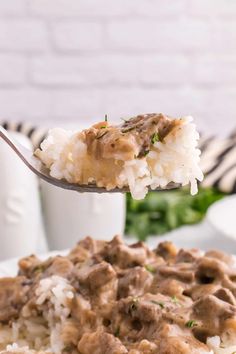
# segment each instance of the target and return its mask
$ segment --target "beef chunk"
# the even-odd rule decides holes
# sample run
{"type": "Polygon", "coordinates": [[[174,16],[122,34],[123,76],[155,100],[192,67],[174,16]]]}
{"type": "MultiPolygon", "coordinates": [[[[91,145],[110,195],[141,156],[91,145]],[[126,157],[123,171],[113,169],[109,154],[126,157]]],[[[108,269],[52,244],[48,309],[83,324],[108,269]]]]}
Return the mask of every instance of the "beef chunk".
{"type": "Polygon", "coordinates": [[[226,303],[215,296],[211,295],[207,295],[205,296],[204,296],[194,303],[193,307],[193,311],[195,315],[196,314],[198,318],[208,319],[219,319],[219,317],[225,319],[232,316],[236,315],[236,307],[235,307],[230,304],[226,304],[226,303]]]}
{"type": "Polygon", "coordinates": [[[205,257],[212,258],[219,260],[230,266],[233,266],[235,264],[235,260],[233,256],[225,253],[221,251],[217,250],[212,250],[207,252],[206,251],[205,257]]]}
{"type": "Polygon", "coordinates": [[[193,281],[194,277],[194,272],[191,267],[190,267],[186,264],[175,264],[177,265],[170,266],[166,265],[164,266],[160,266],[159,270],[158,268],[158,273],[163,277],[169,277],[180,280],[180,281],[187,282],[189,283],[193,281]]]}
{"type": "Polygon", "coordinates": [[[27,293],[29,288],[27,284],[27,280],[24,276],[19,276],[15,278],[4,278],[0,279],[0,321],[6,322],[15,317],[19,316],[19,312],[27,300],[27,293]]]}
{"type": "Polygon", "coordinates": [[[235,298],[230,290],[226,288],[221,288],[217,290],[214,294],[215,296],[221,300],[222,300],[232,305],[236,305],[236,301],[235,298]]]}
{"type": "Polygon", "coordinates": [[[118,282],[118,294],[119,298],[121,298],[129,296],[138,296],[142,295],[146,292],[147,292],[150,287],[152,283],[153,277],[145,268],[141,267],[136,267],[132,269],[125,271],[120,278],[118,282]]]}
{"type": "Polygon", "coordinates": [[[42,277],[47,277],[52,275],[56,275],[67,278],[71,275],[73,268],[73,263],[66,257],[58,256],[49,258],[45,261],[41,261],[37,258],[33,256],[25,258],[19,262],[20,270],[20,274],[23,274],[30,278],[33,278],[37,276],[42,277]]]}
{"type": "Polygon", "coordinates": [[[28,277],[30,277],[32,274],[32,270],[36,268],[41,262],[39,258],[34,255],[30,255],[30,256],[23,258],[18,262],[19,270],[19,275],[24,275],[28,277]]]}
{"type": "Polygon", "coordinates": [[[191,335],[192,334],[187,332],[190,330],[185,329],[185,332],[181,331],[179,327],[175,325],[165,324],[160,328],[160,338],[158,342],[158,349],[156,353],[161,354],[204,354],[211,353],[205,344],[201,343],[191,335]]]}
{"type": "Polygon", "coordinates": [[[43,266],[45,270],[45,276],[57,275],[62,277],[67,278],[72,274],[73,266],[72,262],[66,257],[64,257],[58,256],[53,258],[51,264],[47,266],[47,264],[43,262],[43,266]]]}
{"type": "Polygon", "coordinates": [[[111,264],[119,266],[120,268],[124,268],[136,266],[145,264],[149,256],[151,256],[151,252],[147,248],[142,242],[137,243],[130,246],[124,244],[119,237],[115,237],[101,252],[101,254],[107,262],[111,263],[111,264]]]}
{"type": "Polygon", "coordinates": [[[207,337],[210,337],[216,335],[220,335],[221,331],[224,326],[225,321],[232,318],[236,315],[236,307],[223,301],[219,299],[213,295],[206,295],[201,298],[194,303],[192,310],[192,317],[198,321],[199,325],[194,327],[194,331],[196,338],[200,339],[201,341],[205,341],[207,337]]]}
{"type": "Polygon", "coordinates": [[[206,346],[190,336],[182,335],[178,335],[174,336],[170,336],[162,338],[159,343],[157,353],[160,354],[191,354],[189,353],[196,354],[207,354],[207,353],[211,354],[210,350],[206,346]]]}
{"type": "Polygon", "coordinates": [[[92,290],[95,290],[100,287],[104,285],[114,278],[116,274],[112,267],[109,263],[102,261],[101,263],[95,264],[86,264],[77,270],[76,275],[80,283],[84,285],[92,290]]]}
{"type": "Polygon", "coordinates": [[[129,297],[123,300],[120,300],[119,305],[119,311],[135,319],[139,319],[142,322],[153,322],[151,321],[157,322],[160,320],[161,316],[161,312],[164,307],[163,301],[159,300],[145,299],[141,298],[129,297]]]}
{"type": "Polygon", "coordinates": [[[176,257],[176,262],[184,262],[191,263],[193,262],[200,257],[201,257],[202,252],[200,250],[196,249],[187,250],[181,249],[178,253],[176,257]]]}
{"type": "Polygon", "coordinates": [[[105,246],[105,242],[100,240],[95,240],[88,236],[87,237],[79,242],[78,243],[75,248],[72,249],[68,256],[70,260],[74,263],[78,263],[83,262],[99,251],[105,246]]]}
{"type": "Polygon", "coordinates": [[[218,282],[223,279],[225,275],[228,271],[228,268],[226,264],[219,260],[212,258],[204,257],[199,260],[199,261],[197,265],[196,273],[196,277],[197,281],[201,284],[210,284],[208,283],[218,282]]]}
{"type": "Polygon", "coordinates": [[[177,249],[173,244],[172,242],[166,241],[159,244],[155,251],[156,254],[162,257],[166,260],[168,260],[175,257],[177,254],[177,249]]]}
{"type": "Polygon", "coordinates": [[[106,333],[101,332],[97,332],[84,334],[80,341],[78,345],[78,349],[81,354],[124,354],[128,353],[128,351],[118,338],[117,338],[113,335],[106,333]]]}

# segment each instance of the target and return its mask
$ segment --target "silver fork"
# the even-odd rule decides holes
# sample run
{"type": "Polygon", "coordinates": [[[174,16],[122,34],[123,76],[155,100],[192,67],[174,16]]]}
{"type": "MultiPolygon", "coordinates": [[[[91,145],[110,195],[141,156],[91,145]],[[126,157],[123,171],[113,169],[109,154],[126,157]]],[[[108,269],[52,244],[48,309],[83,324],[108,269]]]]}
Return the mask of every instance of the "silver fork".
{"type": "MultiPolygon", "coordinates": [[[[33,155],[31,151],[12,139],[8,132],[4,128],[0,126],[0,135],[3,139],[15,152],[28,168],[40,178],[53,185],[64,189],[73,190],[81,193],[85,192],[108,193],[120,192],[122,193],[129,192],[129,187],[117,188],[108,191],[103,187],[97,187],[95,184],[81,185],[73,183],[70,183],[63,179],[61,180],[55,178],[49,175],[49,171],[41,162],[37,157],[33,155]]],[[[158,188],[154,191],[160,191],[165,190],[174,189],[179,187],[179,185],[174,183],[170,183],[164,188],[158,188]]]]}

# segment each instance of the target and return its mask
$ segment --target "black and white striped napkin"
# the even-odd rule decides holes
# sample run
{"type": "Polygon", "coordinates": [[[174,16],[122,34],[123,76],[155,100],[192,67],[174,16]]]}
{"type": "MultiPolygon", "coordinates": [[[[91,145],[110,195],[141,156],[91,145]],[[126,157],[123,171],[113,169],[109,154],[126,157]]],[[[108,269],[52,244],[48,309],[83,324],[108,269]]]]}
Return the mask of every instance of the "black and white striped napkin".
{"type": "Polygon", "coordinates": [[[229,137],[222,139],[215,137],[209,137],[201,138],[199,146],[202,152],[201,157],[201,167],[205,176],[201,186],[208,187],[212,186],[218,189],[223,192],[228,193],[236,193],[236,129],[229,137]]]}
{"type": "MultiPolygon", "coordinates": [[[[201,137],[199,147],[202,152],[201,157],[201,167],[205,177],[201,185],[204,187],[214,187],[225,193],[236,193],[236,130],[228,137],[223,139],[215,136],[209,137],[201,137]]],[[[8,130],[20,132],[29,137],[33,145],[34,149],[38,147],[47,134],[47,129],[39,128],[27,123],[17,123],[4,121],[6,122],[0,122],[3,127],[8,130]]]]}
{"type": "Polygon", "coordinates": [[[31,141],[34,149],[38,148],[39,146],[46,136],[47,133],[47,129],[37,127],[29,123],[23,122],[25,123],[14,122],[4,121],[0,121],[0,125],[7,130],[21,133],[27,136],[31,141]]]}

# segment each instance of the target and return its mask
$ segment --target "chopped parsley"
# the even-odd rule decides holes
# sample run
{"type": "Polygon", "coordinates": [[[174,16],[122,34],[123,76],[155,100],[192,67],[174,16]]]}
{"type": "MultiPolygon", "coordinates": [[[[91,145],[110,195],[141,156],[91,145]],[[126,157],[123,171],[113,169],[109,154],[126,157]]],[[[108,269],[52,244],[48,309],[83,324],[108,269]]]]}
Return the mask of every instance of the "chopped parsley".
{"type": "Polygon", "coordinates": [[[176,296],[172,296],[171,300],[174,304],[178,304],[179,301],[176,296]]]}
{"type": "Polygon", "coordinates": [[[117,337],[119,336],[120,332],[120,327],[117,327],[114,333],[114,336],[117,337]]]}
{"type": "Polygon", "coordinates": [[[68,345],[64,347],[63,350],[63,351],[67,352],[71,352],[73,350],[73,346],[72,345],[68,345]]]}
{"type": "Polygon", "coordinates": [[[193,327],[197,326],[197,324],[195,320],[189,320],[189,321],[185,323],[185,326],[189,328],[193,328],[193,327]]]}
{"type": "Polygon", "coordinates": [[[44,264],[40,264],[36,266],[35,267],[33,270],[33,272],[38,273],[44,272],[45,268],[45,265],[44,264]]]}
{"type": "Polygon", "coordinates": [[[147,264],[146,266],[145,264],[145,269],[151,273],[155,273],[156,270],[155,269],[151,264],[147,264]]]}
{"type": "Polygon", "coordinates": [[[165,306],[163,302],[155,301],[156,300],[151,300],[152,303],[158,305],[159,305],[163,310],[165,306]]]}
{"type": "Polygon", "coordinates": [[[143,155],[145,156],[149,154],[148,153],[151,151],[149,150],[145,150],[147,151],[144,151],[143,155]]]}
{"type": "Polygon", "coordinates": [[[100,129],[104,129],[108,127],[104,125],[105,126],[101,126],[100,129]]]}
{"type": "Polygon", "coordinates": [[[151,139],[151,143],[154,144],[159,141],[160,141],[160,138],[158,133],[156,132],[152,135],[151,139]]]}

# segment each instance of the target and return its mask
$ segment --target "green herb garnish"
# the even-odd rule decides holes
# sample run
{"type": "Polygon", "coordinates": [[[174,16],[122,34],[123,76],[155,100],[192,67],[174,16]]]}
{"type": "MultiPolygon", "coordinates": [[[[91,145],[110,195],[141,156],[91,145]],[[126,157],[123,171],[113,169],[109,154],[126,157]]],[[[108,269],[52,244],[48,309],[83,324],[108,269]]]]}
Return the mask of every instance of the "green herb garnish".
{"type": "Polygon", "coordinates": [[[151,150],[147,150],[145,151],[144,151],[143,155],[146,156],[147,156],[150,151],[151,150]]]}
{"type": "Polygon", "coordinates": [[[159,305],[163,310],[165,306],[163,302],[155,301],[156,300],[151,300],[152,303],[158,305],[159,305]]]}
{"type": "Polygon", "coordinates": [[[185,323],[185,326],[189,328],[193,328],[193,327],[197,326],[197,324],[195,320],[189,320],[189,321],[185,323]]]}
{"type": "Polygon", "coordinates": [[[160,138],[158,133],[156,132],[152,135],[151,139],[151,143],[154,144],[159,141],[160,141],[160,138]]]}
{"type": "Polygon", "coordinates": [[[127,210],[125,234],[135,236],[140,240],[145,240],[150,235],[161,235],[177,228],[183,225],[190,225],[200,222],[205,217],[208,207],[218,200],[227,195],[214,188],[199,188],[198,194],[194,196],[190,195],[189,188],[181,188],[180,190],[164,191],[160,193],[153,192],[149,192],[144,200],[136,200],[132,199],[131,195],[127,193],[127,210]]]}
{"type": "Polygon", "coordinates": [[[45,268],[45,265],[41,264],[37,265],[33,270],[35,273],[39,273],[44,272],[45,268]]]}
{"type": "Polygon", "coordinates": [[[117,327],[114,333],[114,336],[117,337],[119,336],[120,332],[120,327],[117,327]]]}
{"type": "Polygon", "coordinates": [[[108,127],[106,126],[101,126],[100,129],[104,129],[108,127]]]}
{"type": "Polygon", "coordinates": [[[63,350],[63,351],[70,352],[72,351],[73,347],[73,345],[68,345],[64,347],[63,350]]]}
{"type": "Polygon", "coordinates": [[[155,273],[156,269],[150,264],[146,264],[148,265],[145,265],[145,269],[151,273],[155,273]]]}
{"type": "Polygon", "coordinates": [[[178,304],[179,301],[176,296],[172,296],[171,300],[174,304],[178,304]]]}

